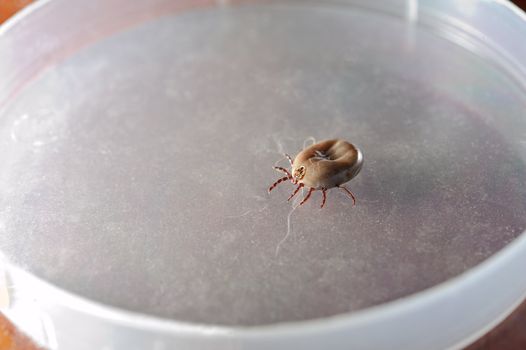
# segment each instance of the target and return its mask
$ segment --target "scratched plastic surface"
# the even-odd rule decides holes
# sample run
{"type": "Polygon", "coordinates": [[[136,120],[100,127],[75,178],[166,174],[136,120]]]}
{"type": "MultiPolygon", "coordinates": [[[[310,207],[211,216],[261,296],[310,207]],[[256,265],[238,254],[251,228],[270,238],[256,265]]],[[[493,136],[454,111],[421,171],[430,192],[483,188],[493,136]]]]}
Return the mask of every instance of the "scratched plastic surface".
{"type": "Polygon", "coordinates": [[[200,10],[159,18],[95,42],[50,67],[21,89],[0,112],[0,194],[1,250],[10,260],[61,288],[112,306],[183,321],[244,326],[317,318],[358,310],[415,293],[449,279],[480,263],[517,237],[526,228],[525,91],[499,65],[424,27],[412,27],[396,17],[353,7],[276,3],[200,10]],[[296,153],[311,140],[339,137],[362,148],[366,161],[361,173],[349,185],[358,198],[356,207],[345,194],[331,189],[326,207],[321,211],[319,193],[289,216],[293,204],[286,201],[294,186],[281,184],[269,197],[266,189],[280,174],[271,169],[283,152],[296,153]]]}

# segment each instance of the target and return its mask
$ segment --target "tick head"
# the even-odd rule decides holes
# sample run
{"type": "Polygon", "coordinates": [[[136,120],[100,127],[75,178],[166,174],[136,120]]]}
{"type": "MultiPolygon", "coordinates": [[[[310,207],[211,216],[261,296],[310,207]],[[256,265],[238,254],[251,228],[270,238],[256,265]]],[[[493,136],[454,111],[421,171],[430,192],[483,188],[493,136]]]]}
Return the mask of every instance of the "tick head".
{"type": "Polygon", "coordinates": [[[306,173],[306,169],[305,166],[299,166],[293,170],[293,174],[292,174],[296,183],[297,183],[304,178],[306,173]]]}

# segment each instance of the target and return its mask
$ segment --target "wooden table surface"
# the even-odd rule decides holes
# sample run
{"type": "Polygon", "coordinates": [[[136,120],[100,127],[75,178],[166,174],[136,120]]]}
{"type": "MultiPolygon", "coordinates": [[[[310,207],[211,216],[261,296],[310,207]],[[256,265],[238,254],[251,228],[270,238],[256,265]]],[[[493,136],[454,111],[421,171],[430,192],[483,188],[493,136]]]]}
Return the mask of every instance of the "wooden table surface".
{"type": "MultiPolygon", "coordinates": [[[[526,350],[526,300],[507,318],[499,325],[487,334],[473,344],[467,347],[466,350],[526,350]]],[[[0,312],[0,350],[41,350],[29,338],[17,331],[15,327],[0,312]]],[[[28,4],[33,0],[0,0],[0,24],[21,8],[28,4]]],[[[526,0],[517,0],[513,2],[526,11],[526,0]]],[[[526,46],[526,37],[524,43],[526,46]]]]}

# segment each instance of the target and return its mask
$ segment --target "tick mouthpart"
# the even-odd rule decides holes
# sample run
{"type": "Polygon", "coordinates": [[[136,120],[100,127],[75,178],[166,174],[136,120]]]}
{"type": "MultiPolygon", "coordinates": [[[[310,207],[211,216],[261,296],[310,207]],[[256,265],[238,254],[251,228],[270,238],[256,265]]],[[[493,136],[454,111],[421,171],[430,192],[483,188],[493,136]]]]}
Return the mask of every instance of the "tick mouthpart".
{"type": "Polygon", "coordinates": [[[306,171],[306,170],[305,166],[301,166],[298,168],[294,169],[293,176],[296,181],[297,182],[305,177],[306,171]]]}

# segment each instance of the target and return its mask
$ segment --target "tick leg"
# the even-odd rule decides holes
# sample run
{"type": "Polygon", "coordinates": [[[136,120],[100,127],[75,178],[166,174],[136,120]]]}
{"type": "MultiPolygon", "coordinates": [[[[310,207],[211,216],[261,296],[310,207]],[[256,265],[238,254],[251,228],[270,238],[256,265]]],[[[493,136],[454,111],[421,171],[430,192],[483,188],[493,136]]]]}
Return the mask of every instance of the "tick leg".
{"type": "Polygon", "coordinates": [[[273,167],[275,170],[280,171],[288,175],[289,178],[292,179],[292,176],[290,172],[286,169],[282,167],[278,167],[277,166],[273,167]]]}
{"type": "Polygon", "coordinates": [[[297,194],[300,189],[304,186],[303,183],[300,183],[294,191],[290,196],[287,201],[289,201],[297,194]]]}
{"type": "Polygon", "coordinates": [[[286,154],[283,155],[288,159],[288,160],[291,166],[293,166],[293,160],[290,155],[286,154]]]}
{"type": "Polygon", "coordinates": [[[353,202],[353,206],[354,205],[356,204],[356,199],[353,193],[344,186],[340,185],[341,186],[337,186],[347,192],[352,198],[353,202]]]}
{"type": "Polygon", "coordinates": [[[299,206],[303,205],[310,197],[312,193],[314,190],[314,188],[310,188],[309,191],[305,197],[300,203],[299,206]]]}
{"type": "Polygon", "coordinates": [[[284,177],[279,179],[270,186],[268,190],[269,193],[279,184],[284,181],[289,180],[289,177],[287,176],[284,177]]]}
{"type": "Polygon", "coordinates": [[[322,190],[322,197],[323,195],[322,203],[320,207],[320,209],[323,208],[326,202],[326,189],[324,188],[320,189],[322,190]]]}

